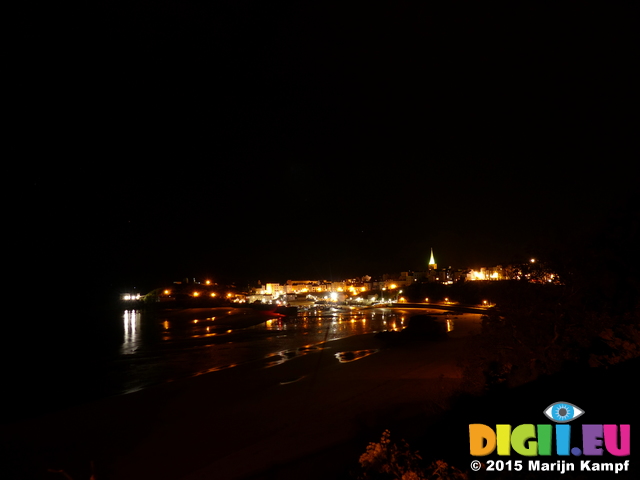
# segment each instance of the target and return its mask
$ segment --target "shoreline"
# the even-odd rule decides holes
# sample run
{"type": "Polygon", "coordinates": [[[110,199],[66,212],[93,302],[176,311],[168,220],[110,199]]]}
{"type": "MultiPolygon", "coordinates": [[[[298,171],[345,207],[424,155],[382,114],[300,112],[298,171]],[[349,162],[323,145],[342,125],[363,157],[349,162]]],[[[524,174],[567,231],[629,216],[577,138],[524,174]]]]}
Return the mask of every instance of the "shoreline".
{"type": "MultiPolygon", "coordinates": [[[[56,341],[48,342],[46,349],[40,348],[32,352],[27,350],[15,355],[17,359],[24,355],[35,356],[39,363],[32,368],[20,368],[9,371],[9,407],[0,418],[0,424],[4,425],[43,416],[63,409],[131,391],[131,384],[122,389],[118,388],[121,372],[125,372],[126,363],[118,362],[117,366],[110,365],[123,348],[122,337],[122,318],[114,318],[106,330],[107,342],[93,337],[77,344],[61,345],[56,341]],[[113,332],[119,332],[120,337],[114,336],[113,332]],[[95,350],[96,340],[99,350],[95,350]]],[[[249,309],[221,307],[198,309],[174,309],[160,315],[160,322],[165,319],[182,326],[194,318],[217,317],[214,322],[208,322],[213,332],[222,331],[214,338],[175,338],[168,346],[181,344],[195,346],[220,345],[230,341],[237,341],[236,336],[258,338],[262,335],[272,335],[268,332],[260,333],[260,324],[273,316],[249,309]]],[[[448,316],[454,313],[444,310],[426,310],[422,308],[414,309],[409,307],[405,313],[412,315],[419,311],[438,316],[448,316]]],[[[183,376],[178,370],[177,375],[152,375],[155,381],[143,382],[142,389],[160,381],[183,376]]],[[[316,339],[308,338],[306,343],[318,343],[328,337],[315,335],[316,339]]],[[[465,335],[464,328],[453,331],[452,336],[465,335]]],[[[238,362],[220,362],[219,367],[238,362]]],[[[298,316],[285,321],[298,321],[302,318],[298,316]]],[[[273,348],[273,354],[278,353],[283,348],[273,348]]],[[[389,309],[375,309],[382,314],[389,309]]]]}
{"type": "MultiPolygon", "coordinates": [[[[445,401],[441,389],[450,390],[460,383],[460,368],[446,364],[447,355],[451,361],[453,350],[463,353],[465,337],[441,342],[417,341],[399,348],[374,338],[374,333],[321,342],[317,351],[294,358],[269,368],[244,365],[148,388],[138,392],[117,396],[8,426],[3,433],[5,444],[8,437],[21,438],[17,445],[33,445],[32,450],[47,453],[28,462],[43,467],[43,462],[68,458],[68,472],[74,479],[89,478],[85,470],[72,475],[93,460],[97,478],[150,478],[161,479],[194,478],[215,470],[215,478],[241,478],[266,470],[278,464],[285,465],[355,438],[362,426],[377,424],[381,417],[395,418],[445,401]],[[375,349],[375,352],[346,363],[339,363],[336,353],[375,349]],[[438,390],[429,390],[426,384],[439,384],[438,390]],[[157,452],[170,452],[156,460],[157,452]],[[307,428],[301,432],[297,426],[307,424],[307,428]],[[427,344],[432,355],[424,355],[427,344]]],[[[25,453],[15,452],[14,458],[24,458],[25,453]]],[[[46,467],[66,469],[64,465],[46,467]]]]}

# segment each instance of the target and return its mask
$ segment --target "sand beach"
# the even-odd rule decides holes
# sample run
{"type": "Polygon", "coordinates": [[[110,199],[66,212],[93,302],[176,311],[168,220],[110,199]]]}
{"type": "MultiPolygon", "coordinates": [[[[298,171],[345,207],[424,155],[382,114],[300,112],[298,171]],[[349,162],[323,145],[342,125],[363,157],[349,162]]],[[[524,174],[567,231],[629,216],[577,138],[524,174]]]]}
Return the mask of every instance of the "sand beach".
{"type": "Polygon", "coordinates": [[[353,336],[317,345],[292,360],[271,359],[262,365],[242,365],[102,400],[42,417],[5,426],[2,432],[2,443],[10,470],[30,478],[56,478],[49,470],[62,470],[74,480],[88,479],[93,472],[96,479],[129,479],[152,478],[156,480],[260,478],[348,478],[348,471],[369,442],[378,439],[383,429],[404,422],[416,430],[446,409],[448,398],[459,387],[462,376],[460,364],[473,337],[463,330],[442,341],[385,342],[370,334],[353,336]]]}

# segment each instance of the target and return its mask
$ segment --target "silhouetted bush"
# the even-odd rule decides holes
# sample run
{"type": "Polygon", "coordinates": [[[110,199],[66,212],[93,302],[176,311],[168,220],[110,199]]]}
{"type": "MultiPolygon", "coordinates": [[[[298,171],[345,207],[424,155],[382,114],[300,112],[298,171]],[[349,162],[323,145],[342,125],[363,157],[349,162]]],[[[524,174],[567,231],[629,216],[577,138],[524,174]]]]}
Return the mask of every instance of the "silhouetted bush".
{"type": "Polygon", "coordinates": [[[495,292],[496,306],[483,317],[483,333],[478,340],[475,358],[466,368],[466,377],[473,388],[495,388],[523,384],[542,375],[576,368],[605,367],[640,356],[640,300],[636,250],[639,243],[637,214],[628,214],[620,221],[617,213],[593,233],[559,247],[549,254],[551,267],[565,280],[565,285],[544,285],[515,282],[506,282],[495,292]]]}

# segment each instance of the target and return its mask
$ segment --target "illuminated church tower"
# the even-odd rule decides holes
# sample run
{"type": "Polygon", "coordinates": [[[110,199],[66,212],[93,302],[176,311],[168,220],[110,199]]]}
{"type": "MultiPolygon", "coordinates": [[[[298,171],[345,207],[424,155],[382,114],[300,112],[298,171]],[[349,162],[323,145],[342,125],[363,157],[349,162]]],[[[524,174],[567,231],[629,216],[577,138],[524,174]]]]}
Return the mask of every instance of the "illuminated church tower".
{"type": "Polygon", "coordinates": [[[433,252],[433,248],[431,248],[431,254],[428,266],[429,271],[430,270],[437,270],[437,265],[435,261],[433,252]]]}

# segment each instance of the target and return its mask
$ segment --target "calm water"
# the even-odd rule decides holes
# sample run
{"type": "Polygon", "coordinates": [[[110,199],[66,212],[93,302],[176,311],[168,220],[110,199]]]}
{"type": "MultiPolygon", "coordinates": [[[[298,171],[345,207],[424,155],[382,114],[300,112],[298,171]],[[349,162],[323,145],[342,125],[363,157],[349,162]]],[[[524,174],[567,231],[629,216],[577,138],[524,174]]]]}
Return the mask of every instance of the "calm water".
{"type": "MultiPolygon", "coordinates": [[[[225,307],[213,309],[195,309],[184,312],[170,312],[153,315],[138,310],[126,310],[113,320],[110,348],[82,349],[75,355],[67,356],[67,361],[60,363],[54,358],[33,370],[32,392],[22,404],[24,411],[15,415],[30,416],[34,409],[41,411],[54,410],[104,397],[129,393],[162,383],[246,364],[255,364],[256,368],[269,367],[314,350],[313,346],[323,342],[355,335],[404,328],[412,315],[428,313],[435,315],[452,328],[460,315],[436,310],[399,308],[347,309],[314,310],[287,317],[271,317],[264,313],[248,327],[246,319],[257,316],[252,310],[225,307]],[[37,401],[36,396],[41,396],[42,401],[37,401]]],[[[477,325],[478,314],[464,314],[475,319],[477,325]]],[[[78,342],[83,342],[80,334],[78,342]]]]}
{"type": "Polygon", "coordinates": [[[125,311],[122,318],[124,335],[121,350],[114,360],[112,373],[119,379],[114,383],[114,394],[131,392],[156,383],[197,375],[253,362],[263,364],[273,358],[291,358],[305,349],[323,342],[355,335],[393,329],[402,329],[411,315],[427,310],[374,309],[356,310],[318,310],[301,313],[294,317],[269,318],[257,325],[238,329],[217,326],[233,315],[240,317],[239,310],[220,308],[177,317],[159,315],[155,318],[146,318],[143,312],[125,311]]]}

